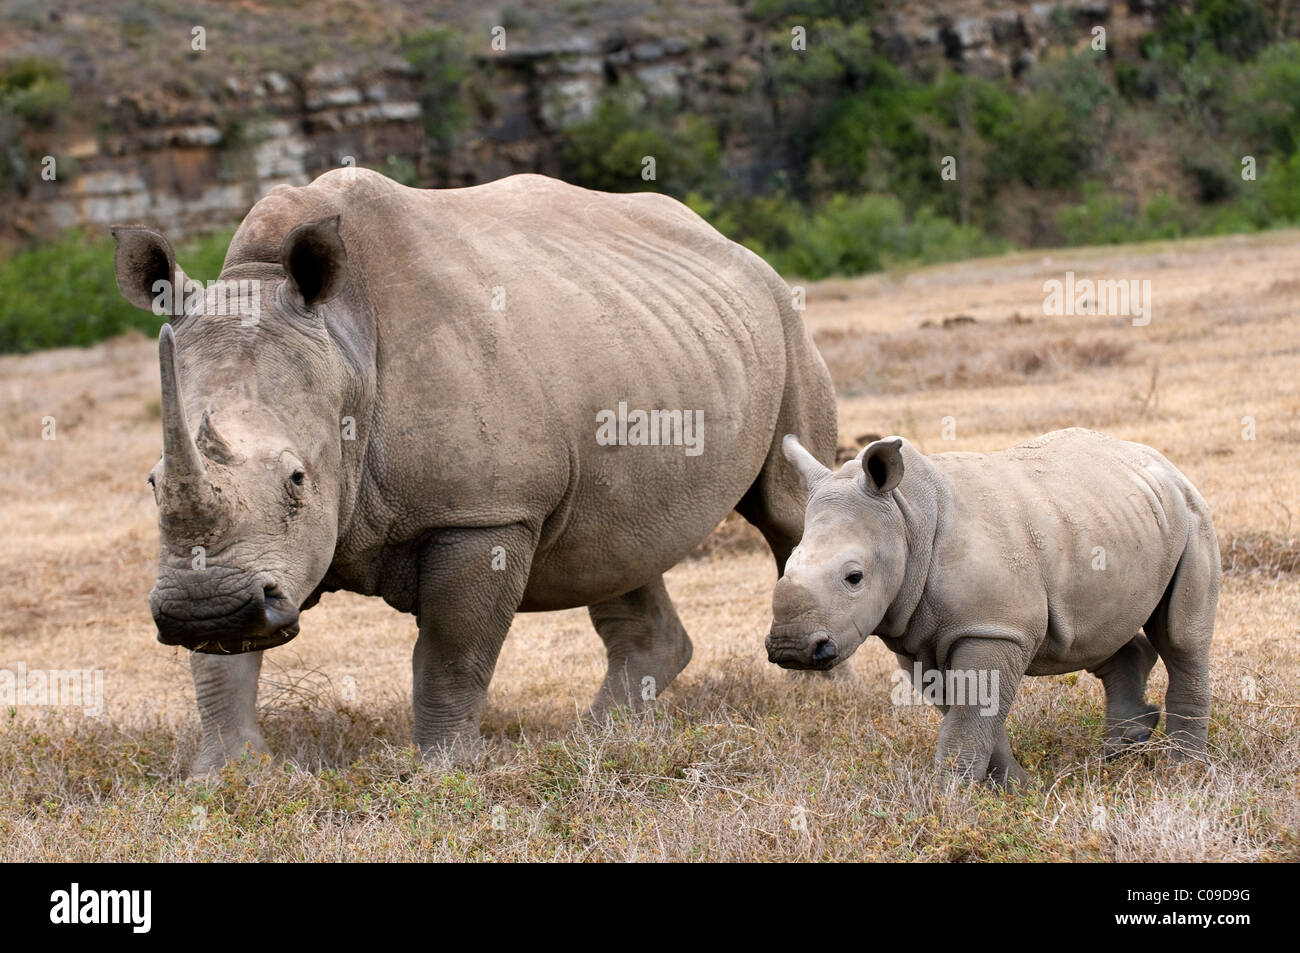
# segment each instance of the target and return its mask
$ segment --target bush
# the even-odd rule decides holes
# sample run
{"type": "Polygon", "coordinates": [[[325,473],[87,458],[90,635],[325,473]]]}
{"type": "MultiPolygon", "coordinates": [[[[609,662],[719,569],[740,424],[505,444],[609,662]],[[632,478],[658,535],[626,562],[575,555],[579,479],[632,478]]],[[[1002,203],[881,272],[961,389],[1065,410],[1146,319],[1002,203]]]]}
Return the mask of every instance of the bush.
{"type": "Polygon", "coordinates": [[[1226,109],[1232,128],[1244,138],[1246,148],[1253,152],[1278,152],[1287,156],[1300,150],[1300,42],[1294,41],[1271,47],[1262,53],[1256,61],[1241,71],[1230,95],[1226,109]]]}
{"type": "Polygon", "coordinates": [[[414,33],[404,39],[403,50],[406,60],[416,71],[420,79],[418,97],[422,110],[426,135],[441,149],[449,146],[457,132],[467,123],[469,116],[462,94],[470,64],[463,41],[452,31],[443,29],[430,29],[414,33]]]}
{"type": "Polygon", "coordinates": [[[721,148],[716,131],[703,117],[691,114],[669,115],[637,104],[629,91],[620,88],[602,99],[590,120],[568,129],[563,155],[565,179],[588,188],[612,192],[659,191],[682,199],[692,193],[717,194],[721,188],[721,148]],[[655,179],[642,179],[643,159],[648,156],[655,159],[655,179]]]}
{"type": "Polygon", "coordinates": [[[1075,188],[1093,167],[1097,144],[1105,142],[1112,125],[1115,94],[1091,56],[1069,56],[1056,62],[1045,63],[1031,78],[1024,94],[1012,94],[993,84],[981,84],[976,101],[976,124],[991,146],[990,176],[993,182],[1015,180],[1034,188],[1075,188]]]}
{"type": "Polygon", "coordinates": [[[1271,227],[1300,224],[1300,151],[1285,160],[1279,160],[1263,170],[1253,188],[1249,188],[1249,183],[1243,190],[1248,194],[1247,212],[1255,223],[1262,227],[1271,227]]]}
{"type": "MultiPolygon", "coordinates": [[[[72,232],[42,246],[17,253],[0,264],[0,347],[0,352],[23,352],[60,346],[86,346],[132,328],[155,335],[162,319],[132,306],[121,295],[116,285],[114,266],[114,242],[108,235],[72,232]]],[[[206,281],[218,276],[232,233],[223,231],[178,249],[179,259],[191,279],[206,281]]]]}
{"type": "Polygon", "coordinates": [[[30,127],[52,126],[70,103],[70,92],[59,64],[34,58],[27,58],[10,63],[0,69],[0,108],[11,113],[30,127]]]}
{"type": "Polygon", "coordinates": [[[31,133],[42,134],[54,129],[70,102],[70,92],[59,64],[34,58],[26,58],[9,63],[0,68],[0,198],[15,191],[25,191],[31,176],[33,167],[25,147],[32,144],[24,141],[31,133]]]}
{"type": "Polygon", "coordinates": [[[974,227],[962,226],[924,210],[908,222],[901,201],[890,195],[845,196],[837,195],[811,215],[792,214],[788,227],[790,246],[767,256],[777,271],[815,280],[833,275],[852,275],[879,270],[898,262],[937,262],[994,253],[1005,249],[1006,245],[989,239],[974,227]]]}

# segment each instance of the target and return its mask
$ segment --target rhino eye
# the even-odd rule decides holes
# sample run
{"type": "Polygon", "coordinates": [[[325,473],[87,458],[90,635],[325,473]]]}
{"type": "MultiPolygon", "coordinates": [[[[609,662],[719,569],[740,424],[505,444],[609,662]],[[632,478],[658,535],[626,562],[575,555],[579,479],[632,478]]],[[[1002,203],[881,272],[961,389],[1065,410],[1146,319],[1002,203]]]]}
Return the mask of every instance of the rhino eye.
{"type": "Polygon", "coordinates": [[[290,479],[295,486],[302,486],[305,478],[305,471],[300,468],[293,470],[290,479]]]}
{"type": "Polygon", "coordinates": [[[855,570],[847,574],[844,578],[846,583],[847,583],[852,587],[856,587],[862,583],[863,579],[863,572],[855,570]]]}

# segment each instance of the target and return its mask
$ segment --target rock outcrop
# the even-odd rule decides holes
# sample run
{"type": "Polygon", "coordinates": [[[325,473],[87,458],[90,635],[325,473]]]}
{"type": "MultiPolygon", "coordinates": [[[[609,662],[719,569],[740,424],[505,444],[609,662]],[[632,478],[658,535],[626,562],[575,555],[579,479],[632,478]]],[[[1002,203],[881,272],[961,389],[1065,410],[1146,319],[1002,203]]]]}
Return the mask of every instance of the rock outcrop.
{"type": "MultiPolygon", "coordinates": [[[[52,150],[60,171],[54,181],[36,181],[8,207],[6,230],[19,235],[128,221],[151,223],[179,236],[229,224],[277,183],[303,184],[329,168],[351,163],[406,171],[413,184],[458,187],[521,171],[560,172],[562,132],[591,118],[605,93],[619,85],[640,100],[707,116],[727,130],[722,143],[729,170],[740,179],[757,181],[770,172],[774,158],[765,147],[772,112],[763,75],[776,56],[799,55],[780,45],[780,33],[747,21],[732,4],[722,4],[716,27],[686,35],[573,28],[541,38],[472,53],[472,120],[447,143],[435,143],[427,133],[423,77],[396,53],[371,66],[326,61],[297,76],[274,70],[230,74],[216,87],[182,101],[154,89],[122,90],[103,96],[99,135],[69,129],[52,150]]],[[[992,77],[1021,75],[1052,44],[1087,45],[1091,23],[1135,31],[1148,14],[1101,0],[1065,0],[1061,2],[888,3],[875,22],[877,47],[896,62],[915,69],[940,59],[961,70],[992,77]]],[[[818,42],[815,25],[809,25],[809,44],[818,42]]]]}

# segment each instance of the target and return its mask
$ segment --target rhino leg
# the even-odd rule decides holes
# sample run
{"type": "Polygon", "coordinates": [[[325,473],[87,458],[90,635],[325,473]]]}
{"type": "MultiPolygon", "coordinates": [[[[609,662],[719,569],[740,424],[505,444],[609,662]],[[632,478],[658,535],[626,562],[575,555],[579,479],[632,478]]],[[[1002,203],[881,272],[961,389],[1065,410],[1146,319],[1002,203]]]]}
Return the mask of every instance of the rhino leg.
{"type": "Polygon", "coordinates": [[[1138,634],[1102,663],[1089,671],[1102,680],[1106,699],[1106,714],[1107,732],[1105,744],[1105,757],[1115,757],[1132,745],[1147,741],[1158,724],[1161,711],[1159,707],[1146,703],[1146,693],[1148,678],[1158,656],[1155,649],[1144,635],[1138,634]]]}
{"type": "Polygon", "coordinates": [[[588,714],[592,718],[601,722],[613,706],[627,706],[637,711],[648,707],[690,661],[693,647],[678,617],[661,576],[653,582],[614,599],[591,605],[588,611],[595,628],[606,646],[608,665],[606,678],[588,714]]]}
{"type": "Polygon", "coordinates": [[[1033,779],[1029,772],[1021,766],[1013,754],[1007,733],[1003,724],[995,741],[994,751],[991,756],[987,776],[988,780],[1001,788],[1013,784],[1029,785],[1033,779]]]}
{"type": "Polygon", "coordinates": [[[960,782],[1027,780],[1028,776],[1012,755],[1005,729],[1005,722],[1019,683],[1025,671],[1025,660],[1018,645],[1007,640],[966,637],[958,640],[949,652],[947,667],[949,672],[974,672],[990,687],[995,676],[998,694],[996,711],[986,713],[983,707],[972,703],[947,705],[939,733],[935,767],[942,773],[950,775],[960,782]]]}
{"type": "Polygon", "coordinates": [[[1217,544],[1211,536],[1208,544],[1202,543],[1200,534],[1194,533],[1160,602],[1144,630],[1164,663],[1169,681],[1165,699],[1166,734],[1173,746],[1173,757],[1177,760],[1205,760],[1211,695],[1209,676],[1209,654],[1217,604],[1219,572],[1217,544]]]}
{"type": "Polygon", "coordinates": [[[189,773],[192,780],[199,780],[219,770],[226,764],[241,757],[246,750],[262,753],[270,752],[257,724],[257,691],[263,652],[258,651],[235,655],[191,653],[190,660],[202,730],[202,737],[199,754],[189,773]]]}
{"type": "Polygon", "coordinates": [[[413,654],[414,742],[424,758],[448,757],[457,762],[472,759],[481,749],[480,725],[495,663],[527,585],[536,537],[521,524],[502,527],[459,529],[435,534],[420,551],[418,620],[419,632],[413,654]]]}

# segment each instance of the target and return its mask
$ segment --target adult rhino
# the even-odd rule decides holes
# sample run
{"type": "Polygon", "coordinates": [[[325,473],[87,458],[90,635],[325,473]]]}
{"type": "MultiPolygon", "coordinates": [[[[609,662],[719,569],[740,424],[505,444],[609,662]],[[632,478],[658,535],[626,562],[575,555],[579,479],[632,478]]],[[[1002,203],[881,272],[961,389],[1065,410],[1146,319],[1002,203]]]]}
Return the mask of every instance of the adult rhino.
{"type": "MultiPolygon", "coordinates": [[[[661,691],[689,661],[691,648],[661,575],[690,552],[733,507],[763,532],[780,571],[802,532],[803,502],[798,472],[782,459],[780,436],[797,431],[821,461],[834,459],[837,414],[830,379],[780,277],[757,256],[729,241],[680,203],[656,194],[605,195],[532,174],[456,190],[412,190],[366,169],[331,171],[304,188],[277,187],[254,206],[232,239],[218,283],[201,294],[175,295],[172,321],[160,331],[164,455],[150,476],[160,513],[160,567],[150,603],[161,643],[189,647],[203,736],[195,773],[209,772],[247,749],[267,750],[255,716],[261,653],[296,636],[299,612],[336,589],[378,596],[419,621],[413,659],[414,740],[421,750],[463,756],[476,750],[489,681],[514,613],[586,606],[608,653],[608,673],[591,709],[597,717],[614,704],[641,706],[647,678],[661,691]],[[694,414],[694,446],[675,445],[676,411],[694,414]],[[666,412],[653,420],[662,439],[649,446],[636,410],[666,412]],[[253,295],[234,310],[218,299],[242,283],[253,295]]],[[[115,227],[117,285],[132,304],[152,309],[159,289],[187,287],[168,242],[152,228],[115,227]]]]}

